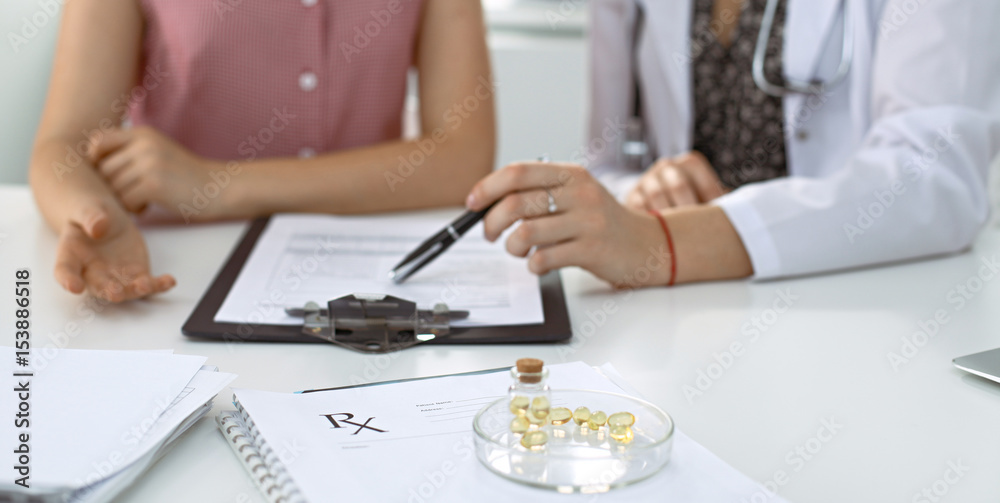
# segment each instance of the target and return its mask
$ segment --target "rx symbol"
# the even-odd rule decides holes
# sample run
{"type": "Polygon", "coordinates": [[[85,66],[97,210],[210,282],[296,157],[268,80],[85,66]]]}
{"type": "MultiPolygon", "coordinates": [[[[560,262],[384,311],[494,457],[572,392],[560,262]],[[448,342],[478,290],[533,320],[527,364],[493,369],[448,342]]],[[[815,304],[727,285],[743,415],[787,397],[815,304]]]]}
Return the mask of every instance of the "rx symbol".
{"type": "Polygon", "coordinates": [[[333,426],[333,428],[343,428],[342,424],[350,425],[358,428],[352,435],[356,435],[364,429],[369,429],[378,432],[384,433],[387,431],[367,425],[374,419],[374,417],[370,417],[362,423],[353,422],[354,415],[350,413],[338,413],[334,414],[328,414],[320,415],[327,418],[333,426]],[[339,420],[339,421],[333,416],[345,416],[339,420]]]}

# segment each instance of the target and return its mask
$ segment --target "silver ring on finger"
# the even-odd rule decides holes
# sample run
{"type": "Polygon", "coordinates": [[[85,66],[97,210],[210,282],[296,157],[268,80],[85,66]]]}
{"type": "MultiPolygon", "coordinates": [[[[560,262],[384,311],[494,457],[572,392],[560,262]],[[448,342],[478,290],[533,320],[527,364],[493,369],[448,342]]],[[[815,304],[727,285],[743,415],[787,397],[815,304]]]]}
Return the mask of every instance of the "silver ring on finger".
{"type": "Polygon", "coordinates": [[[545,191],[548,197],[548,213],[552,214],[558,212],[558,207],[555,201],[555,199],[550,190],[546,187],[545,191]]]}

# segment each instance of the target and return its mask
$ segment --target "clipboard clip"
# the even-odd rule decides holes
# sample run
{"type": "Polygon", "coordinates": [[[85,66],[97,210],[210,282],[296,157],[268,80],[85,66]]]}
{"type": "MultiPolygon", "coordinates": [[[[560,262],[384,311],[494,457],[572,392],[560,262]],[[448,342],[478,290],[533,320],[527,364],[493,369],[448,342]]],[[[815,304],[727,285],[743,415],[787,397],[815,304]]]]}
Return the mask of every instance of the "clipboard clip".
{"type": "Polygon", "coordinates": [[[302,308],[286,308],[286,314],[303,319],[303,333],[337,345],[365,353],[386,353],[408,348],[432,340],[447,337],[451,331],[451,321],[468,318],[469,311],[451,311],[444,302],[436,304],[433,310],[419,310],[415,302],[389,295],[375,294],[351,294],[327,301],[326,309],[313,302],[309,302],[302,308]]]}

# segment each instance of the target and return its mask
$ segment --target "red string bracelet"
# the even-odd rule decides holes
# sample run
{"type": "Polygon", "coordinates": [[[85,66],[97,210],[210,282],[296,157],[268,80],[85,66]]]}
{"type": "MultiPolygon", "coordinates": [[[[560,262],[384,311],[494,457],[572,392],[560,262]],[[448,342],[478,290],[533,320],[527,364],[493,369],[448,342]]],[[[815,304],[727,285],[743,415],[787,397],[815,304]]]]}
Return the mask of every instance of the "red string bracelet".
{"type": "Polygon", "coordinates": [[[672,238],[668,225],[664,217],[658,212],[650,209],[649,213],[657,218],[659,221],[666,238],[668,249],[670,256],[670,279],[666,286],[673,286],[676,278],[676,270],[677,266],[676,261],[676,256],[674,249],[672,238]]]}

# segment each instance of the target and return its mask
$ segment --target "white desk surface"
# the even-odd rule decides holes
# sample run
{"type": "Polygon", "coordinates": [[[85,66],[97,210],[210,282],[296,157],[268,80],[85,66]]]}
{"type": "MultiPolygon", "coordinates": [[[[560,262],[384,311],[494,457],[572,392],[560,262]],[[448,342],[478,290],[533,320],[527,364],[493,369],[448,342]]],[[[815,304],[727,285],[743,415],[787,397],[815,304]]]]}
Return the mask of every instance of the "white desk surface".
{"type": "MultiPolygon", "coordinates": [[[[987,228],[970,253],[862,271],[764,283],[737,281],[616,293],[579,269],[562,272],[575,338],[570,345],[424,346],[387,356],[365,356],[329,345],[231,344],[187,340],[179,330],[245,228],[243,223],[158,227],[145,229],[156,273],[171,272],[179,279],[175,289],[152,300],[108,307],[95,317],[88,316],[84,299],[64,292],[51,277],[56,239],[40,217],[25,186],[0,186],[0,277],[12,278],[15,267],[33,269],[34,347],[56,342],[71,323],[80,327],[79,334],[64,342],[71,348],[128,349],[174,349],[177,353],[207,355],[209,363],[239,375],[233,386],[285,391],[350,384],[352,376],[376,381],[509,366],[517,357],[532,356],[551,362],[579,360],[595,365],[610,361],[646,397],[672,414],[681,430],[760,483],[779,478],[781,495],[795,502],[911,502],[922,489],[948,490],[942,502],[995,501],[1000,492],[1000,385],[964,374],[950,364],[953,357],[1000,346],[1000,281],[990,281],[959,310],[947,299],[948,292],[976,275],[982,257],[1000,253],[1000,227],[987,228]],[[949,322],[907,363],[894,370],[887,357],[940,308],[948,312],[949,322]],[[745,349],[702,395],[689,402],[683,389],[736,341],[745,349]],[[768,312],[780,290],[799,297],[792,307],[775,318],[768,312]],[[741,329],[757,315],[774,323],[755,341],[741,329]],[[827,417],[843,427],[824,443],[813,439],[827,417]],[[950,461],[970,468],[952,484],[942,481],[950,461]],[[586,325],[603,306],[612,307],[604,322],[586,325]],[[797,445],[814,449],[807,461],[795,454],[797,445]]],[[[118,499],[125,502],[240,502],[263,501],[209,418],[194,426],[161,461],[118,499]]],[[[0,288],[0,315],[6,320],[13,313],[12,288],[0,288]]],[[[230,406],[228,389],[218,397],[213,414],[230,406]]],[[[0,344],[11,345],[14,337],[5,326],[0,344]]]]}

